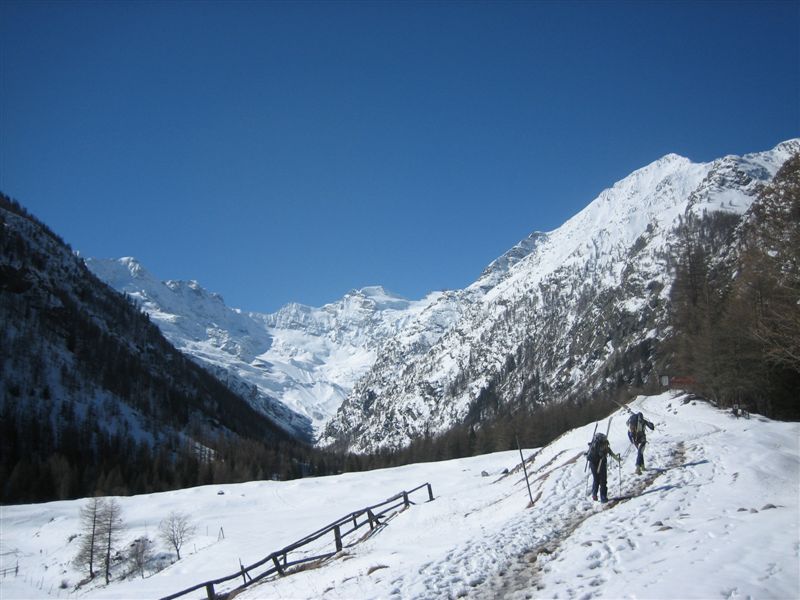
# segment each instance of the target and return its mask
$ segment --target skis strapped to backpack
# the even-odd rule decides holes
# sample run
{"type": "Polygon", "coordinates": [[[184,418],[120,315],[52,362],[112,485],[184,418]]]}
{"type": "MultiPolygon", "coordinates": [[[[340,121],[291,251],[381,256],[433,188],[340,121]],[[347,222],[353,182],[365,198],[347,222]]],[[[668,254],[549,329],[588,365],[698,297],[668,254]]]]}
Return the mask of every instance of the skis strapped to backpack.
{"type": "MultiPolygon", "coordinates": [[[[605,436],[606,443],[607,447],[609,443],[608,440],[608,435],[609,437],[611,423],[613,419],[613,415],[612,417],[610,417],[608,422],[607,429],[605,436]]],[[[604,457],[603,455],[603,460],[607,460],[607,455],[605,455],[604,457]]]]}
{"type": "Polygon", "coordinates": [[[600,456],[600,454],[603,450],[603,448],[599,446],[608,447],[608,435],[609,435],[612,418],[610,418],[607,427],[606,434],[596,432],[598,424],[596,424],[592,439],[589,444],[589,450],[586,452],[587,462],[599,459],[605,459],[605,455],[600,456]]]}
{"type": "MultiPolygon", "coordinates": [[[[594,429],[591,440],[588,445],[589,445],[591,451],[592,444],[593,444],[598,425],[597,421],[594,429]]],[[[587,451],[586,456],[586,461],[584,471],[585,473],[589,462],[589,451],[587,451]]]]}

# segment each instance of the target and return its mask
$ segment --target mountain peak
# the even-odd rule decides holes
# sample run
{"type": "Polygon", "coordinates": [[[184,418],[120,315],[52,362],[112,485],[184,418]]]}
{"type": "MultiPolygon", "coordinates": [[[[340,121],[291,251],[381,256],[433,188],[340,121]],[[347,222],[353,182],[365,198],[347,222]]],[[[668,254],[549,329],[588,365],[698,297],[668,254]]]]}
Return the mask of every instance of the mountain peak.
{"type": "Polygon", "coordinates": [[[527,237],[519,242],[508,251],[490,263],[484,270],[479,277],[477,282],[481,288],[487,289],[492,287],[507,274],[510,268],[535,251],[540,244],[548,238],[548,234],[540,231],[535,231],[527,237]]]}
{"type": "Polygon", "coordinates": [[[376,311],[380,311],[388,309],[404,309],[408,307],[410,302],[406,299],[389,291],[381,285],[375,285],[351,290],[345,294],[342,299],[332,304],[326,305],[328,307],[341,305],[342,303],[348,304],[354,301],[361,304],[363,308],[368,308],[376,311]]]}
{"type": "Polygon", "coordinates": [[[379,296],[394,295],[389,292],[381,285],[375,285],[373,286],[367,286],[362,288],[358,291],[367,296],[379,296]]]}
{"type": "Polygon", "coordinates": [[[679,162],[684,162],[682,163],[691,162],[690,159],[676,153],[668,153],[652,163],[651,164],[663,163],[664,164],[679,162]]]}
{"type": "Polygon", "coordinates": [[[88,268],[98,277],[116,289],[129,288],[124,291],[130,292],[133,287],[146,287],[159,283],[155,277],[134,257],[123,257],[118,259],[107,259],[85,258],[84,261],[88,268]]]}

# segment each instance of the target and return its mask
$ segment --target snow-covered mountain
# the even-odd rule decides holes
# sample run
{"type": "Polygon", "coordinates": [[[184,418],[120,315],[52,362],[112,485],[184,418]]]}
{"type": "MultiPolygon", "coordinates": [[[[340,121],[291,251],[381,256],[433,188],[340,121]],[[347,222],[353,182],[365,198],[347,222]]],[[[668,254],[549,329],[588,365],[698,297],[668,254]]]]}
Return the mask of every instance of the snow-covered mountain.
{"type": "Polygon", "coordinates": [[[800,151],[800,140],[790,140],[769,151],[697,164],[672,153],[635,172],[603,192],[583,210],[553,232],[533,234],[487,268],[477,281],[464,290],[449,293],[420,313],[421,320],[434,312],[448,317],[432,330],[425,322],[411,322],[394,339],[387,342],[370,371],[361,378],[325,430],[321,443],[342,443],[359,452],[404,445],[418,435],[441,432],[468,418],[518,401],[530,405],[592,396],[596,392],[655,381],[654,350],[668,331],[667,308],[678,246],[680,225],[686,219],[720,212],[741,216],[753,202],[759,190],[791,155],[800,151]]]}
{"type": "Polygon", "coordinates": [[[667,310],[680,238],[679,228],[686,219],[722,212],[739,218],[785,160],[800,149],[800,140],[790,140],[769,151],[697,164],[671,153],[617,182],[557,230],[533,233],[486,267],[475,282],[464,289],[433,293],[418,301],[404,300],[376,286],[353,291],[339,301],[317,308],[291,303],[273,314],[249,313],[227,307],[220,296],[206,291],[195,282],[158,281],[133,259],[86,261],[102,280],[135,299],[160,327],[170,341],[291,432],[327,445],[338,443],[358,452],[405,445],[416,436],[444,431],[471,415],[481,416],[511,402],[534,404],[588,397],[601,391],[653,381],[655,351],[669,329],[667,310]]]}
{"type": "Polygon", "coordinates": [[[372,365],[383,342],[404,329],[409,322],[420,322],[419,314],[444,294],[434,293],[419,301],[405,300],[377,286],[351,291],[338,301],[318,308],[292,303],[271,314],[246,312],[226,306],[221,296],[207,291],[194,281],[159,281],[132,257],[116,260],[86,259],[87,265],[99,278],[137,302],[174,345],[213,373],[235,391],[249,399],[252,405],[295,434],[309,439],[336,411],[355,383],[372,365]]]}
{"type": "Polygon", "coordinates": [[[508,269],[534,248],[542,234],[535,233],[488,266],[477,284],[465,290],[434,292],[417,301],[406,300],[376,285],[348,292],[342,299],[318,308],[292,302],[271,314],[244,311],[226,306],[221,295],[207,291],[195,281],[158,280],[133,258],[109,259],[86,258],[86,264],[97,277],[135,301],[150,317],[175,346],[202,365],[239,394],[249,399],[252,405],[296,435],[313,438],[335,414],[356,383],[379,360],[386,370],[402,370],[407,355],[424,353],[459,319],[471,300],[504,276],[508,269]]]}
{"type": "MultiPolygon", "coordinates": [[[[360,534],[345,537],[343,551],[313,567],[282,577],[269,577],[238,594],[236,598],[375,598],[429,599],[434,598],[800,598],[800,566],[797,534],[800,523],[800,426],[757,416],[744,420],[687,396],[670,394],[636,399],[630,406],[656,424],[648,436],[645,473],[636,476],[622,409],[598,425],[625,460],[609,469],[609,493],[623,498],[604,506],[587,498],[583,453],[596,425],[591,423],[567,433],[542,449],[524,451],[533,502],[531,506],[518,451],[295,481],[254,481],[242,484],[205,486],[171,492],[117,498],[125,526],[116,546],[122,559],[137,539],[148,538],[154,545],[141,577],[131,561],[115,560],[109,586],[100,577],[75,589],[87,575],[72,562],[86,534],[78,515],[87,500],[5,506],[0,514],[4,575],[0,583],[4,600],[39,598],[160,598],[215,578],[237,573],[241,564],[249,566],[344,515],[429,482],[436,500],[412,496],[416,503],[392,517],[368,539],[351,544],[360,534]],[[189,515],[197,533],[186,543],[176,563],[174,551],[157,534],[158,523],[173,510],[189,515]]],[[[320,537],[307,553],[313,556],[334,550],[334,536],[320,537]]],[[[243,582],[241,576],[216,586],[215,592],[225,594],[243,582]]],[[[184,598],[206,597],[203,587],[184,598]]]]}

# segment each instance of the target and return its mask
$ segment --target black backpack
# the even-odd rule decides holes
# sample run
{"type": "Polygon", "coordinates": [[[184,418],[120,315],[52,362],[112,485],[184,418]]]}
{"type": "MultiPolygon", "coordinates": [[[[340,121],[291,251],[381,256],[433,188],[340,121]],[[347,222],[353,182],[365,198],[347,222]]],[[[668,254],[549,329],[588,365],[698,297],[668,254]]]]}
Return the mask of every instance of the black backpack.
{"type": "Polygon", "coordinates": [[[634,437],[638,437],[642,433],[644,433],[644,429],[645,425],[644,420],[642,413],[632,415],[627,422],[630,432],[634,437]]]}
{"type": "Polygon", "coordinates": [[[636,414],[631,415],[627,422],[629,429],[629,439],[634,443],[642,442],[646,440],[646,427],[654,431],[654,425],[645,419],[641,412],[636,414]]]}
{"type": "Polygon", "coordinates": [[[599,432],[595,434],[593,439],[589,444],[589,448],[587,455],[590,461],[595,462],[599,460],[603,455],[608,446],[608,441],[605,434],[599,432]]]}

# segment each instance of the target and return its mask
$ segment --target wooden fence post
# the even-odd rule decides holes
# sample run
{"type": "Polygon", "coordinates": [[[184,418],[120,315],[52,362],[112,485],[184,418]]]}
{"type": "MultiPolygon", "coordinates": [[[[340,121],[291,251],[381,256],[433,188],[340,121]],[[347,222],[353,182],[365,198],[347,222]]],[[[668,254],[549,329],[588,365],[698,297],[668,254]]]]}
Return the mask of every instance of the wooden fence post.
{"type": "Polygon", "coordinates": [[[370,528],[373,531],[375,527],[374,522],[374,516],[370,508],[369,510],[368,508],[367,512],[370,528]]]}
{"type": "Polygon", "coordinates": [[[273,554],[272,556],[272,560],[277,571],[280,576],[284,576],[284,571],[278,559],[277,555],[273,554]]]}
{"type": "Polygon", "coordinates": [[[341,536],[340,527],[341,526],[337,525],[334,528],[335,540],[336,548],[337,552],[340,552],[342,549],[342,541],[341,536]]]}
{"type": "Polygon", "coordinates": [[[208,600],[216,600],[216,596],[213,583],[209,583],[207,584],[206,585],[206,591],[208,600]]]}
{"type": "Polygon", "coordinates": [[[430,483],[427,484],[427,485],[429,496],[429,501],[433,501],[434,499],[434,497],[432,491],[432,487],[430,483]]]}
{"type": "Polygon", "coordinates": [[[408,507],[410,503],[409,500],[408,495],[409,494],[405,491],[402,492],[404,504],[405,507],[408,507]]]}

